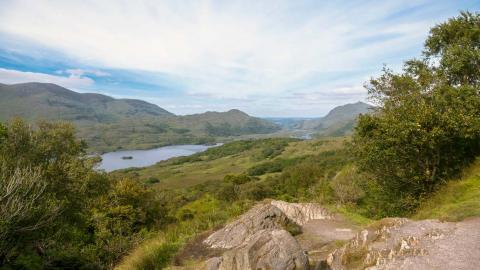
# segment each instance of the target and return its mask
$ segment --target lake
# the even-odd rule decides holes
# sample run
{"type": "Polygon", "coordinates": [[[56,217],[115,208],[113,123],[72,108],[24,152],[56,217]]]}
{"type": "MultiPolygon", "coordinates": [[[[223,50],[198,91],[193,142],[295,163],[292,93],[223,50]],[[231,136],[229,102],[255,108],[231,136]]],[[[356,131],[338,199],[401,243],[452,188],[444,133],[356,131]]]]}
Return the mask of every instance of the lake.
{"type": "Polygon", "coordinates": [[[209,148],[217,145],[173,145],[147,150],[131,150],[111,152],[101,155],[102,161],[99,168],[108,172],[131,167],[144,167],[152,165],[160,161],[169,159],[175,157],[192,155],[193,154],[207,150],[209,148]]]}

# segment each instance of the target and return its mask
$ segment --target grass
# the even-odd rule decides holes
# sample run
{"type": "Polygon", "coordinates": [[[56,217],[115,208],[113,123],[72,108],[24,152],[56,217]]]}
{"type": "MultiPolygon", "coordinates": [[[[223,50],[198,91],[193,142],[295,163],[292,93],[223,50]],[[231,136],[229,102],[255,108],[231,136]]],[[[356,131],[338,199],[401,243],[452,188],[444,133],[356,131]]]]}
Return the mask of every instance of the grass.
{"type": "Polygon", "coordinates": [[[471,216],[480,216],[480,160],[477,160],[471,167],[466,170],[460,179],[450,181],[442,187],[431,197],[421,204],[418,211],[413,217],[415,219],[421,219],[434,218],[447,221],[458,221],[471,216]]]}
{"type": "Polygon", "coordinates": [[[165,229],[154,237],[143,242],[121,261],[115,269],[120,270],[135,270],[139,269],[146,270],[150,270],[163,269],[172,264],[175,255],[184,247],[187,242],[191,240],[200,233],[210,230],[224,224],[233,218],[241,214],[252,206],[250,203],[245,203],[237,204],[238,203],[227,204],[223,203],[208,194],[178,209],[177,212],[178,222],[170,225],[165,229]],[[187,219],[183,219],[182,214],[187,211],[193,215],[187,219]]]}
{"type": "Polygon", "coordinates": [[[376,221],[366,217],[355,212],[355,209],[351,209],[351,208],[346,206],[336,207],[335,208],[326,206],[328,209],[333,212],[339,213],[347,220],[351,222],[356,225],[363,227],[371,224],[376,221]]]}
{"type": "Polygon", "coordinates": [[[221,180],[228,174],[237,174],[241,173],[254,164],[249,157],[251,150],[239,156],[229,156],[209,161],[186,163],[178,165],[158,165],[150,167],[137,171],[141,179],[147,179],[153,176],[161,181],[154,186],[157,188],[184,188],[210,181],[216,181],[221,180]]]}
{"type": "Polygon", "coordinates": [[[172,256],[177,252],[178,248],[176,245],[165,242],[165,238],[162,234],[158,236],[153,238],[142,243],[139,247],[135,249],[127,256],[123,260],[115,269],[120,270],[154,269],[162,269],[166,267],[170,262],[172,256]]]}
{"type": "MultiPolygon", "coordinates": [[[[160,181],[152,186],[159,189],[173,189],[186,188],[207,182],[216,181],[221,181],[227,174],[239,174],[266,161],[271,162],[299,158],[341,148],[344,142],[344,138],[331,138],[325,139],[306,141],[293,141],[288,144],[281,153],[269,159],[261,158],[264,149],[260,140],[258,144],[239,151],[234,154],[229,154],[218,158],[212,159],[207,156],[199,155],[198,160],[190,162],[181,162],[181,158],[158,163],[158,164],[145,168],[129,170],[144,181],[154,178],[160,181]]],[[[127,174],[129,169],[122,172],[127,174]]]]}
{"type": "MultiPolygon", "coordinates": [[[[195,194],[204,194],[197,198],[193,195],[192,200],[184,205],[180,205],[170,214],[175,217],[176,222],[163,229],[159,236],[140,245],[124,258],[117,268],[121,270],[138,269],[160,269],[160,265],[166,265],[173,266],[180,257],[179,265],[188,265],[190,261],[194,262],[203,261],[199,256],[193,256],[194,252],[187,248],[200,233],[210,230],[231,220],[251,207],[254,202],[249,200],[230,202],[219,200],[209,188],[212,184],[216,185],[215,181],[222,181],[226,175],[244,173],[254,166],[267,162],[277,163],[289,159],[301,159],[343,148],[344,139],[323,139],[307,141],[289,141],[287,145],[283,145],[282,151],[278,151],[278,141],[255,141],[253,147],[247,146],[253,142],[246,142],[245,148],[237,144],[239,150],[233,153],[229,150],[232,146],[216,149],[217,154],[205,152],[188,160],[180,158],[170,160],[145,168],[120,171],[114,173],[133,174],[137,176],[142,180],[156,179],[160,181],[150,181],[152,186],[160,190],[165,189],[169,190],[174,189],[183,190],[188,197],[191,192],[206,189],[195,194]],[[211,181],[204,187],[197,185],[211,181]],[[190,256],[179,256],[186,252],[190,256]],[[275,151],[265,151],[271,149],[275,151]]],[[[338,208],[337,211],[356,224],[367,224],[371,221],[366,219],[346,208],[338,208]]],[[[293,235],[302,232],[298,226],[291,226],[287,228],[293,235]]],[[[279,174],[267,172],[258,176],[259,181],[264,181],[266,177],[279,174]]],[[[316,158],[311,162],[317,162],[316,158]]]]}

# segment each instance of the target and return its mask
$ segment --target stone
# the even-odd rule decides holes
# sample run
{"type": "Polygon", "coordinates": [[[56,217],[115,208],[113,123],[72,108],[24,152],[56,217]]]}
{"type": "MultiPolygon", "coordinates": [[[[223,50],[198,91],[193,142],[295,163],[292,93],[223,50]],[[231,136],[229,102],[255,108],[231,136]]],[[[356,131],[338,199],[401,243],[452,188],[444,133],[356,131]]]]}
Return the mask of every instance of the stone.
{"type": "Polygon", "coordinates": [[[274,229],[274,230],[269,229],[258,231],[247,239],[246,242],[234,249],[225,252],[217,270],[304,270],[308,269],[308,258],[295,239],[287,231],[274,229]]]}
{"type": "Polygon", "coordinates": [[[332,219],[332,216],[326,209],[315,203],[291,203],[280,201],[273,200],[271,204],[279,209],[292,221],[301,226],[302,226],[306,223],[311,220],[315,220],[332,219]]]}
{"type": "Polygon", "coordinates": [[[279,209],[270,204],[261,204],[254,207],[246,213],[242,215],[236,220],[210,235],[204,242],[208,246],[215,248],[230,249],[238,246],[245,242],[247,238],[261,230],[270,229],[281,229],[282,227],[290,222],[286,215],[279,209]]]}
{"type": "Polygon", "coordinates": [[[388,269],[446,269],[480,269],[480,218],[473,218],[459,222],[443,222],[436,220],[426,220],[414,221],[402,218],[391,218],[382,220],[357,234],[352,240],[342,247],[329,254],[325,262],[331,270],[356,269],[367,269],[371,270],[388,269]],[[353,257],[356,261],[352,262],[353,257]]]}
{"type": "Polygon", "coordinates": [[[223,228],[215,232],[205,239],[203,243],[211,248],[227,249],[221,257],[212,258],[206,261],[203,269],[208,270],[271,270],[303,270],[309,268],[308,256],[293,236],[285,228],[290,224],[301,226],[311,220],[323,220],[332,218],[327,210],[314,203],[290,203],[272,200],[264,202],[254,207],[234,221],[228,224],[223,228]]]}

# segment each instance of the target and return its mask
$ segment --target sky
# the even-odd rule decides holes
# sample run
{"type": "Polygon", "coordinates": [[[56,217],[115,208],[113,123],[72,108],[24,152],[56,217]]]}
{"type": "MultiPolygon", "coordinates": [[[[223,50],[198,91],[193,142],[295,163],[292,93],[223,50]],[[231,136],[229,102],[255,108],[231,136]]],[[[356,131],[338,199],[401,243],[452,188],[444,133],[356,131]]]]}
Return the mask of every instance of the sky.
{"type": "Polygon", "coordinates": [[[384,65],[400,72],[403,61],[421,56],[423,43],[431,27],[457,14],[462,10],[480,11],[480,0],[358,1],[300,1],[223,0],[215,1],[147,0],[141,1],[99,0],[0,0],[0,83],[10,84],[35,81],[54,83],[78,92],[96,92],[119,98],[133,98],[145,100],[177,114],[189,114],[210,111],[225,111],[235,108],[256,116],[295,117],[314,117],[324,115],[335,106],[367,100],[367,93],[363,86],[366,81],[380,74],[384,65]]]}

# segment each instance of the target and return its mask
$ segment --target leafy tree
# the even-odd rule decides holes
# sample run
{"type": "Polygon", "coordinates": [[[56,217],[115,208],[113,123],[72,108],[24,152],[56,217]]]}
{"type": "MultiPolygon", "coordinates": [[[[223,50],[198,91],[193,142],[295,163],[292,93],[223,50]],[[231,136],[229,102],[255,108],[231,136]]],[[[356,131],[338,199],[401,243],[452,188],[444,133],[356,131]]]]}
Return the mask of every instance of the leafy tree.
{"type": "Polygon", "coordinates": [[[85,155],[85,144],[75,138],[75,130],[71,125],[63,123],[40,123],[35,126],[31,126],[18,119],[0,126],[0,265],[15,269],[100,269],[111,268],[115,262],[133,246],[148,235],[149,231],[164,225],[166,213],[162,200],[156,197],[154,193],[138,182],[127,179],[115,179],[94,169],[100,159],[85,155]]]}
{"type": "Polygon", "coordinates": [[[407,213],[417,206],[420,199],[428,195],[440,184],[472,162],[480,152],[480,100],[478,84],[480,77],[477,68],[480,64],[479,47],[480,18],[478,14],[462,13],[461,15],[433,28],[427,40],[423,59],[406,61],[403,73],[396,74],[386,68],[380,77],[371,80],[367,87],[371,100],[378,105],[376,113],[361,116],[353,138],[353,150],[359,168],[370,175],[375,184],[369,185],[374,188],[366,193],[374,191],[384,193],[384,200],[378,203],[384,206],[383,215],[393,215],[407,213]]]}
{"type": "Polygon", "coordinates": [[[425,43],[425,48],[424,53],[426,57],[440,59],[438,67],[448,80],[451,85],[478,85],[480,81],[480,13],[462,12],[459,16],[450,19],[446,22],[438,25],[431,29],[430,34],[425,43]]]}

